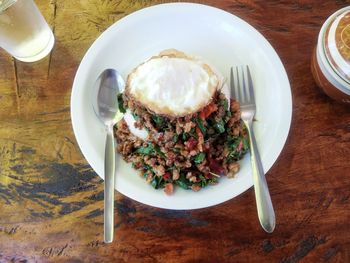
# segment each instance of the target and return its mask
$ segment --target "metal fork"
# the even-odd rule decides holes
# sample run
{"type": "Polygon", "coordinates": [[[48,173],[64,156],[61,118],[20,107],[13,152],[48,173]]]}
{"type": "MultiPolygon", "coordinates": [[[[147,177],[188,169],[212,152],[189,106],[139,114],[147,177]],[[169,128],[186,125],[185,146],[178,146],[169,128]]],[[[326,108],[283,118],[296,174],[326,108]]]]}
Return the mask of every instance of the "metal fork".
{"type": "Polygon", "coordinates": [[[233,97],[239,101],[241,109],[241,117],[248,131],[250,142],[250,149],[252,170],[258,217],[261,225],[264,230],[269,233],[272,233],[275,227],[275,214],[268,188],[263,169],[253,129],[253,121],[256,111],[256,107],[253,86],[252,80],[249,68],[248,66],[244,67],[242,66],[240,70],[236,66],[236,82],[235,80],[233,67],[231,70],[230,83],[231,93],[231,97],[233,97]]]}

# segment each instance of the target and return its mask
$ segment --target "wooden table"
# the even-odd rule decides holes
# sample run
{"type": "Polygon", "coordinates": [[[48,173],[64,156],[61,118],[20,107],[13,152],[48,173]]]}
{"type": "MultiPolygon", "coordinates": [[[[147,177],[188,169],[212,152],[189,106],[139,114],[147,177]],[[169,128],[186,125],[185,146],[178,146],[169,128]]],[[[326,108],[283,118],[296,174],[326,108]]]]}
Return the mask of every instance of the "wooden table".
{"type": "Polygon", "coordinates": [[[192,211],[173,211],[154,208],[138,203],[117,193],[116,198],[116,241],[110,245],[103,244],[103,183],[91,168],[81,154],[72,130],[70,116],[70,96],[73,79],[80,61],[90,45],[108,26],[124,16],[145,6],[167,1],[85,0],[36,0],[37,4],[54,30],[56,44],[50,56],[39,62],[27,64],[16,61],[2,50],[0,54],[0,262],[289,262],[350,262],[350,107],[333,102],[317,88],[310,73],[310,58],[321,25],[330,14],[346,5],[347,1],[279,1],[211,0],[199,2],[219,7],[244,19],[260,31],[271,42],[284,63],[291,83],[293,98],[293,119],[289,138],[279,159],[268,173],[267,177],[277,216],[277,227],[273,234],[264,233],[258,222],[252,188],[233,200],[211,208],[192,211]]]}

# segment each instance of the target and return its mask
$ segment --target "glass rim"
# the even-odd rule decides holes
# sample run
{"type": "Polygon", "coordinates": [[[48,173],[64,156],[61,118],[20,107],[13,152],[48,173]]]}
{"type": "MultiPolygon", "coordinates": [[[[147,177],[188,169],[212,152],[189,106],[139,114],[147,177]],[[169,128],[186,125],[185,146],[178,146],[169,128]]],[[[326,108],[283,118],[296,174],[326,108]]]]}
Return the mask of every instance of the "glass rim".
{"type": "Polygon", "coordinates": [[[17,2],[17,0],[0,0],[0,14],[7,9],[17,2]]]}

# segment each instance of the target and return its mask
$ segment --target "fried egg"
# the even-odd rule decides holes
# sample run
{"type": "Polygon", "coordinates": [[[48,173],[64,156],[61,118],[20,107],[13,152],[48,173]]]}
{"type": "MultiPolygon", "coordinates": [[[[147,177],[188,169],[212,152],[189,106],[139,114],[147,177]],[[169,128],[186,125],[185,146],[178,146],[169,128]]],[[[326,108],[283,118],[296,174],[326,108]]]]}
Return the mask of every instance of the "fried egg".
{"type": "Polygon", "coordinates": [[[200,59],[189,56],[177,50],[166,50],[135,68],[128,76],[125,92],[137,102],[152,112],[169,117],[181,117],[198,112],[210,102],[220,85],[220,79],[211,67],[200,59]]]}

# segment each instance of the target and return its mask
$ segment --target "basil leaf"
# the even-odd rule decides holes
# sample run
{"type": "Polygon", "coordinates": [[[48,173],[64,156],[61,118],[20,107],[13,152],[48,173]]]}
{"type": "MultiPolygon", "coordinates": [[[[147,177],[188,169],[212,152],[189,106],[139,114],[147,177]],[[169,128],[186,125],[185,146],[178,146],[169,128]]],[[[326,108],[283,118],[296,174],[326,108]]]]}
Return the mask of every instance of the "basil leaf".
{"type": "Polygon", "coordinates": [[[203,188],[207,186],[208,185],[208,181],[201,173],[199,176],[200,180],[201,178],[200,185],[202,188],[203,188]]]}
{"type": "Polygon", "coordinates": [[[195,117],[195,121],[199,128],[203,134],[204,137],[206,134],[206,128],[205,128],[201,119],[202,118],[197,117],[196,119],[195,117]]]}
{"type": "Polygon", "coordinates": [[[240,160],[249,149],[249,145],[248,138],[242,137],[229,137],[228,140],[227,145],[229,150],[229,154],[227,158],[228,160],[229,161],[235,160],[234,161],[240,160]],[[243,147],[238,152],[238,147],[240,143],[243,143],[243,147]]]}
{"type": "Polygon", "coordinates": [[[175,141],[175,144],[178,140],[178,136],[179,135],[175,134],[172,139],[174,143],[175,141]]]}
{"type": "Polygon", "coordinates": [[[138,153],[146,155],[149,155],[156,154],[156,153],[160,155],[164,158],[165,158],[165,154],[162,152],[161,151],[158,145],[153,146],[153,144],[152,143],[148,143],[150,144],[146,147],[142,147],[144,146],[138,148],[135,152],[138,153]]]}
{"type": "Polygon", "coordinates": [[[183,141],[187,141],[187,140],[189,137],[190,136],[186,133],[182,133],[182,139],[183,141]]]}
{"type": "Polygon", "coordinates": [[[125,107],[124,109],[124,105],[123,94],[121,93],[120,92],[117,96],[118,106],[119,110],[121,113],[125,113],[126,111],[125,107]]]}
{"type": "Polygon", "coordinates": [[[221,134],[221,133],[225,132],[225,126],[224,126],[225,124],[223,120],[222,119],[214,125],[215,130],[219,133],[221,134]]]}
{"type": "Polygon", "coordinates": [[[202,181],[206,181],[206,178],[201,174],[200,173],[199,177],[202,181]]]}
{"type": "Polygon", "coordinates": [[[189,133],[190,136],[193,137],[197,138],[197,134],[195,132],[195,128],[192,128],[189,133]]]}
{"type": "Polygon", "coordinates": [[[144,164],[143,169],[146,171],[152,171],[150,172],[154,173],[153,168],[151,166],[144,164]]]}
{"type": "Polygon", "coordinates": [[[230,118],[232,114],[231,113],[229,106],[228,100],[227,99],[223,99],[225,100],[220,101],[220,105],[223,105],[225,110],[225,120],[227,120],[227,118],[230,118]]]}
{"type": "Polygon", "coordinates": [[[162,156],[164,158],[165,158],[165,154],[162,152],[161,151],[159,146],[158,145],[154,146],[154,148],[155,152],[162,156]]]}
{"type": "Polygon", "coordinates": [[[158,188],[164,188],[166,182],[165,181],[163,177],[164,176],[160,177],[158,178],[160,178],[158,182],[158,188]]]}
{"type": "Polygon", "coordinates": [[[181,149],[179,148],[173,148],[173,152],[176,153],[180,153],[181,149]]]}
{"type": "Polygon", "coordinates": [[[186,178],[184,174],[181,174],[178,180],[175,181],[176,184],[182,188],[187,190],[188,188],[189,190],[189,186],[191,186],[191,184],[186,178]]]}
{"type": "Polygon", "coordinates": [[[222,99],[224,100],[221,100],[219,104],[224,106],[225,111],[229,110],[228,109],[228,100],[226,99],[222,99]]]}
{"type": "Polygon", "coordinates": [[[227,145],[230,151],[232,151],[236,149],[241,139],[240,137],[233,137],[229,136],[227,141],[227,145]]]}
{"type": "Polygon", "coordinates": [[[248,137],[243,137],[243,147],[246,152],[249,148],[251,146],[249,145],[249,141],[248,137]]]}
{"type": "Polygon", "coordinates": [[[153,154],[155,151],[153,146],[152,145],[151,143],[150,145],[146,147],[141,147],[139,148],[134,152],[147,155],[153,154]]]}
{"type": "Polygon", "coordinates": [[[182,182],[183,181],[176,180],[175,183],[182,188],[186,190],[189,188],[186,183],[182,182]]]}
{"type": "Polygon", "coordinates": [[[159,187],[160,180],[163,178],[156,176],[155,176],[151,182],[151,184],[154,189],[158,189],[159,187]]]}
{"type": "Polygon", "coordinates": [[[172,171],[176,169],[176,168],[175,164],[174,166],[167,168],[166,171],[172,171]]]}
{"type": "Polygon", "coordinates": [[[202,152],[194,156],[193,161],[197,164],[198,164],[202,163],[205,158],[206,154],[202,152]]]}
{"type": "Polygon", "coordinates": [[[223,104],[225,111],[228,111],[229,109],[228,101],[229,100],[225,99],[223,104]]]}
{"type": "Polygon", "coordinates": [[[218,178],[214,178],[216,177],[213,178],[208,180],[208,184],[210,185],[214,185],[218,183],[218,178]]]}
{"type": "Polygon", "coordinates": [[[162,127],[163,129],[166,123],[164,118],[160,116],[155,114],[156,115],[152,115],[152,119],[158,128],[162,129],[162,127]]]}
{"type": "Polygon", "coordinates": [[[205,188],[208,184],[209,183],[205,180],[202,180],[200,183],[201,188],[205,188]]]}

